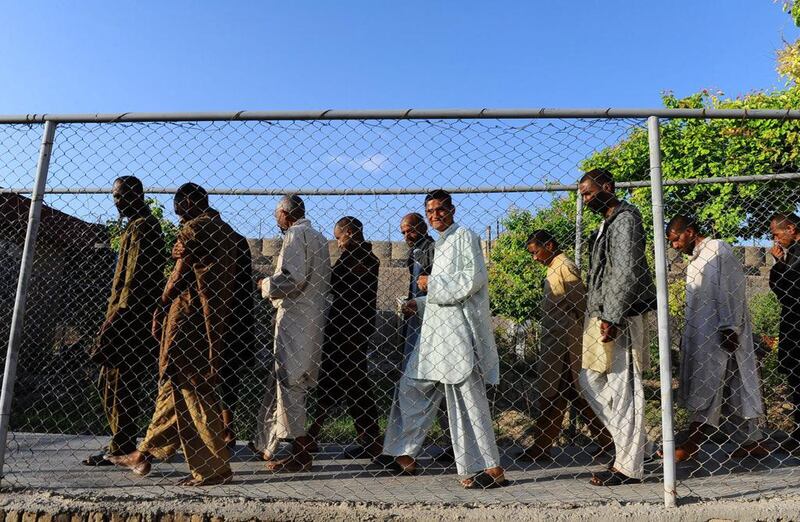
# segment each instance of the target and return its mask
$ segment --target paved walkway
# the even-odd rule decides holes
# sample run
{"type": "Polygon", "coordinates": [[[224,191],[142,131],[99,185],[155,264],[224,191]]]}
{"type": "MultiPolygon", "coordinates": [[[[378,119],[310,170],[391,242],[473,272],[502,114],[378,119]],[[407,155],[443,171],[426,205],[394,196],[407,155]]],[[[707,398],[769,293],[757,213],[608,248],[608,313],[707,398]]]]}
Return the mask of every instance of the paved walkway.
{"type": "MultiPolygon", "coordinates": [[[[582,506],[608,502],[660,504],[664,499],[659,460],[647,465],[648,476],[643,484],[610,488],[589,486],[588,481],[592,472],[602,469],[601,465],[593,464],[588,453],[572,447],[547,466],[513,461],[520,448],[506,448],[504,458],[511,484],[505,488],[480,492],[463,490],[458,484],[455,468],[437,465],[427,456],[421,460],[424,471],[415,477],[396,477],[363,460],[343,458],[341,445],[326,445],[317,457],[312,473],[276,475],[267,471],[241,443],[233,457],[234,481],[229,485],[195,489],[174,486],[175,481],[188,472],[180,456],[168,463],[156,463],[149,477],[139,478],[124,470],[111,467],[87,468],[78,462],[98,449],[106,440],[90,436],[14,433],[10,437],[3,487],[15,490],[47,490],[71,497],[126,501],[204,495],[215,497],[234,497],[246,499],[342,501],[395,504],[515,504],[520,503],[539,506],[582,506]]],[[[753,459],[731,462],[720,455],[706,455],[702,464],[682,464],[679,468],[679,496],[686,502],[709,499],[755,498],[765,496],[800,494],[800,460],[780,451],[761,461],[753,459]]]]}

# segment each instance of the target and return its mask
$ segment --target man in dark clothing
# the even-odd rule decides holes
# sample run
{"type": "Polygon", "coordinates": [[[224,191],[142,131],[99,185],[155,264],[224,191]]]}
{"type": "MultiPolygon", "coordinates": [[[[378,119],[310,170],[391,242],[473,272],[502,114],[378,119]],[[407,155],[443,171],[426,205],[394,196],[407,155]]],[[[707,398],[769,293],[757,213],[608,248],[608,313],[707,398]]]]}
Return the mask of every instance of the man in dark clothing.
{"type": "Polygon", "coordinates": [[[769,281],[771,289],[776,295],[781,305],[778,354],[780,370],[787,375],[787,380],[791,390],[794,413],[795,428],[791,436],[795,443],[800,444],[800,218],[794,214],[775,214],[770,220],[770,229],[775,243],[771,251],[776,263],[771,268],[769,281]]]}
{"type": "MultiPolygon", "coordinates": [[[[410,280],[407,300],[423,296],[427,293],[418,287],[417,282],[420,276],[430,276],[433,264],[435,241],[427,232],[427,226],[422,215],[415,213],[410,213],[403,217],[400,225],[400,229],[410,250],[407,261],[407,265],[410,275],[410,280]]],[[[413,350],[419,336],[422,319],[420,315],[414,314],[407,317],[404,326],[404,354],[402,369],[406,366],[409,355],[413,350]]]]}
{"type": "Polygon", "coordinates": [[[252,258],[247,239],[234,231],[232,237],[235,247],[236,274],[234,278],[233,298],[230,327],[227,331],[221,357],[219,393],[222,404],[222,417],[225,431],[223,437],[230,448],[235,445],[236,437],[232,427],[235,408],[238,401],[242,374],[253,359],[255,350],[255,336],[254,332],[255,320],[253,313],[254,308],[253,291],[254,293],[252,258]]]}
{"type": "Polygon", "coordinates": [[[333,231],[342,254],[332,267],[331,294],[332,302],[325,331],[322,365],[317,390],[317,402],[315,419],[308,432],[310,437],[317,438],[331,408],[344,401],[355,424],[357,436],[361,449],[348,455],[355,458],[366,456],[375,457],[381,453],[380,432],[377,407],[369,392],[370,384],[367,373],[367,354],[370,338],[375,328],[379,268],[380,262],[372,252],[372,244],[364,240],[362,223],[356,218],[348,216],[339,220],[333,231]]]}
{"type": "Polygon", "coordinates": [[[82,463],[88,466],[111,465],[104,455],[123,455],[135,450],[138,431],[137,421],[142,409],[138,396],[150,397],[150,393],[141,393],[142,384],[155,374],[158,344],[150,335],[150,322],[164,284],[164,268],[167,260],[164,238],[159,221],[152,214],[145,200],[141,180],[132,176],[124,176],[115,180],[112,190],[113,200],[121,216],[127,219],[128,223],[121,236],[117,263],[105,321],[101,327],[91,354],[91,359],[101,365],[99,385],[104,409],[112,434],[108,447],[102,453],[85,458],[82,463]]]}

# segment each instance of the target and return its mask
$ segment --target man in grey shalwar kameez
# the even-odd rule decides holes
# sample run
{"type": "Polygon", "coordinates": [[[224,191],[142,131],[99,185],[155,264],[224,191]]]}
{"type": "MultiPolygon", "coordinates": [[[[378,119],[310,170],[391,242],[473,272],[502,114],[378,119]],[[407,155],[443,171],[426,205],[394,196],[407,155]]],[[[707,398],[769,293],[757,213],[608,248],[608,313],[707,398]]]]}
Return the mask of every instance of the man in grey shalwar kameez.
{"type": "Polygon", "coordinates": [[[267,469],[276,472],[294,472],[309,470],[313,461],[309,449],[313,441],[306,433],[306,402],[308,393],[316,385],[320,364],[331,272],[328,243],[324,236],[313,228],[305,216],[304,203],[298,195],[284,196],[278,204],[275,214],[278,225],[285,234],[274,275],[259,282],[263,297],[271,300],[277,309],[274,351],[274,370],[270,373],[258,420],[256,438],[250,447],[267,459],[267,469]],[[275,459],[280,439],[293,439],[292,454],[285,459],[275,459]]]}
{"type": "Polygon", "coordinates": [[[500,463],[486,391],[486,384],[497,384],[499,377],[499,361],[490,322],[488,278],[479,237],[471,231],[454,223],[455,208],[448,193],[438,189],[425,198],[425,211],[431,226],[441,234],[436,243],[432,274],[418,278],[418,285],[428,295],[408,301],[405,306],[411,311],[424,312],[420,337],[401,379],[390,416],[384,442],[384,453],[395,458],[390,467],[402,473],[413,473],[416,469],[415,457],[421,452],[426,435],[432,424],[442,398],[446,400],[453,448],[458,472],[472,476],[460,483],[468,489],[498,487],[506,482],[500,463]]]}
{"type": "Polygon", "coordinates": [[[754,348],[752,328],[747,308],[745,276],[741,263],[736,258],[730,245],[722,241],[703,237],[694,219],[679,215],[671,220],[666,230],[667,238],[673,248],[690,257],[686,275],[686,297],[685,326],[681,346],[679,401],[690,412],[691,420],[689,439],[676,450],[676,461],[680,462],[695,457],[703,441],[707,427],[725,428],[739,446],[733,453],[734,459],[749,456],[763,457],[770,453],[761,443],[763,436],[755,421],[764,415],[761,385],[754,348]]]}

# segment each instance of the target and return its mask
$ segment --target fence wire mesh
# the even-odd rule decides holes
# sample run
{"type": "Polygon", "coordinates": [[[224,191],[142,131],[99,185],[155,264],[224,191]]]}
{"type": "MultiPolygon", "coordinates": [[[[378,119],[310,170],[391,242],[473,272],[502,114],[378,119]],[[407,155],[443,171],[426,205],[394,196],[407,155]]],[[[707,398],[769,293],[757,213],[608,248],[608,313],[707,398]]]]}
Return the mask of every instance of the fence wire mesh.
{"type": "MultiPolygon", "coordinates": [[[[615,191],[622,204],[602,219],[612,202],[601,178],[573,190],[581,175],[596,168],[608,169],[620,182],[650,179],[645,119],[453,120],[386,120],[59,123],[54,141],[14,392],[3,483],[15,489],[164,493],[187,474],[211,495],[402,502],[571,502],[607,500],[661,500],[661,427],[652,242],[655,234],[648,187],[615,191]],[[466,494],[455,477],[490,486],[502,467],[508,487],[466,494]],[[119,176],[136,176],[146,187],[142,201],[130,180],[112,185],[119,176]],[[436,187],[450,190],[454,213],[445,194],[424,197],[436,187]]],[[[698,224],[666,239],[679,248],[696,231],[736,246],[697,241],[691,262],[670,251],[670,329],[674,347],[679,495],[706,497],[759,494],[797,487],[796,377],[788,311],[797,300],[797,239],[786,240],[784,260],[775,265],[769,226],[773,212],[796,212],[800,194],[797,179],[664,187],[665,215],[695,217],[698,224]],[[748,439],[722,437],[729,408],[738,408],[753,426],[748,439]],[[738,334],[735,356],[727,355],[717,334],[723,325],[738,334]],[[775,299],[768,278],[776,266],[783,271],[775,299]],[[707,395],[715,399],[700,411],[691,402],[707,395]],[[741,322],[722,325],[724,311],[741,322]]],[[[7,335],[26,225],[41,126],[0,125],[2,173],[2,323],[7,335]]],[[[716,143],[707,163],[689,164],[673,138],[703,121],[673,120],[663,125],[662,148],[666,179],[796,172],[796,165],[772,157],[755,166],[744,161],[738,134],[716,143]]],[[[798,127],[793,121],[774,122],[774,126],[798,127]]]]}

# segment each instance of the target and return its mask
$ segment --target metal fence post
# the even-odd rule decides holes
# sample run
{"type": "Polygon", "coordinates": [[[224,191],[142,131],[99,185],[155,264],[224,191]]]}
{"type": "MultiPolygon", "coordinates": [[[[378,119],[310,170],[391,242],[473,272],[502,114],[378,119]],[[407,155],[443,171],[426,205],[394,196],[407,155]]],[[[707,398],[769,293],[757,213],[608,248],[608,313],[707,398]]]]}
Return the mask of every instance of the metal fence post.
{"type": "Polygon", "coordinates": [[[664,231],[663,196],[659,125],[658,117],[650,116],[648,120],[651,190],[654,236],[657,297],[658,340],[659,349],[661,396],[664,487],[664,498],[666,507],[676,507],[675,459],[675,444],[673,426],[672,385],[669,327],[667,269],[666,264],[666,249],[664,231]]]}
{"type": "Polygon", "coordinates": [[[22,340],[28,287],[32,275],[34,255],[43,201],[55,132],[56,122],[45,121],[30,209],[12,318],[0,400],[0,478],[2,478],[15,382],[19,351],[22,340]]]}
{"type": "Polygon", "coordinates": [[[576,228],[575,235],[575,249],[574,260],[577,268],[581,269],[581,259],[582,237],[582,220],[583,202],[580,193],[576,189],[576,217],[575,224],[576,228]]]}

